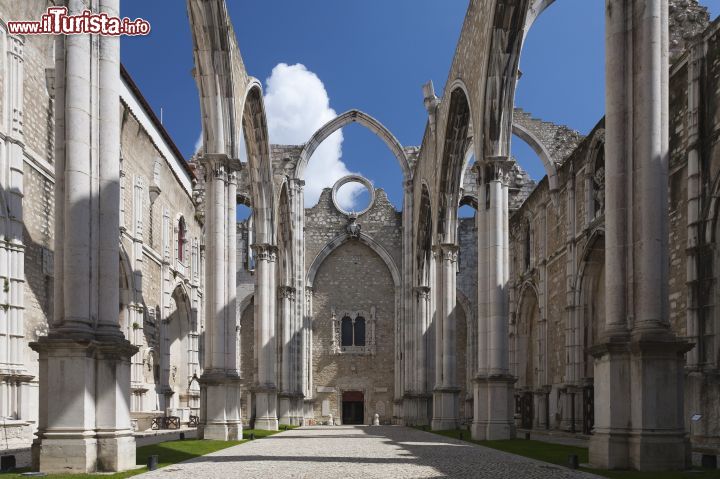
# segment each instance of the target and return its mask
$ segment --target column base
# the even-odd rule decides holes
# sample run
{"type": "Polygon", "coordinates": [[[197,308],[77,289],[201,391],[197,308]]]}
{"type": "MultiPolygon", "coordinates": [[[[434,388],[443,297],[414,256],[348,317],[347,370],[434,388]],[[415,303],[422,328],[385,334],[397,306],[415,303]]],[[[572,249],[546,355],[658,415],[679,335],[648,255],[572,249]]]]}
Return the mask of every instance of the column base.
{"type": "Polygon", "coordinates": [[[290,424],[294,426],[300,426],[303,424],[304,412],[304,396],[301,392],[297,394],[295,394],[291,400],[291,409],[290,424]]]}
{"type": "Polygon", "coordinates": [[[292,414],[292,396],[288,393],[279,393],[278,396],[278,423],[281,425],[292,425],[292,420],[291,418],[292,414]]]}
{"type": "Polygon", "coordinates": [[[98,447],[96,438],[68,438],[62,439],[53,439],[45,438],[34,442],[32,448],[32,466],[34,470],[49,474],[85,474],[96,471],[98,447]]]}
{"type": "Polygon", "coordinates": [[[512,404],[513,398],[512,390],[515,378],[508,375],[500,375],[488,377],[477,377],[474,382],[474,407],[473,422],[471,426],[471,436],[473,440],[502,440],[514,438],[516,434],[514,419],[514,412],[512,404]]]}
{"type": "Polygon", "coordinates": [[[263,430],[275,431],[279,430],[279,424],[277,414],[277,406],[278,398],[277,391],[273,388],[255,389],[255,416],[254,429],[263,430]]]}
{"type": "Polygon", "coordinates": [[[136,451],[135,442],[130,425],[129,407],[130,397],[130,359],[138,349],[123,338],[108,338],[104,340],[77,340],[54,333],[29,345],[39,356],[39,375],[40,421],[36,438],[32,448],[33,469],[45,473],[72,474],[102,472],[120,472],[135,468],[136,451]],[[99,392],[89,395],[87,391],[99,392]]]}
{"type": "Polygon", "coordinates": [[[303,409],[302,411],[303,415],[303,424],[310,424],[314,419],[314,403],[312,399],[304,398],[302,403],[303,409]]]}
{"type": "Polygon", "coordinates": [[[423,426],[430,425],[430,421],[429,404],[432,396],[428,394],[418,393],[406,393],[403,399],[403,416],[404,425],[409,426],[423,426]]]}
{"type": "Polygon", "coordinates": [[[240,413],[241,409],[241,389],[239,376],[231,375],[224,372],[207,371],[199,380],[201,392],[200,424],[198,428],[198,436],[203,439],[225,441],[234,441],[241,440],[243,436],[243,427],[240,413]]]}
{"type": "Polygon", "coordinates": [[[433,416],[430,428],[434,431],[451,430],[456,429],[459,425],[459,398],[460,388],[436,388],[433,392],[433,416]]]}
{"type": "Polygon", "coordinates": [[[294,393],[280,393],[278,396],[278,406],[279,414],[278,421],[280,425],[286,425],[299,426],[302,424],[303,416],[303,401],[304,397],[302,394],[294,393]]]}
{"type": "Polygon", "coordinates": [[[559,427],[563,431],[576,433],[583,432],[583,412],[582,408],[583,402],[583,391],[582,386],[572,385],[567,385],[561,392],[560,399],[562,403],[562,414],[559,427]]]}
{"type": "Polygon", "coordinates": [[[640,331],[632,338],[623,337],[594,347],[592,351],[595,361],[595,432],[590,442],[589,459],[594,466],[606,469],[635,469],[641,471],[685,470],[690,464],[690,446],[685,429],[683,414],[683,401],[684,355],[690,347],[689,343],[677,339],[668,331],[640,331]],[[663,392],[661,401],[656,400],[659,387],[663,392]]]}
{"type": "Polygon", "coordinates": [[[102,471],[125,471],[136,468],[136,444],[134,436],[130,432],[130,435],[122,437],[98,437],[98,469],[102,471]]]}

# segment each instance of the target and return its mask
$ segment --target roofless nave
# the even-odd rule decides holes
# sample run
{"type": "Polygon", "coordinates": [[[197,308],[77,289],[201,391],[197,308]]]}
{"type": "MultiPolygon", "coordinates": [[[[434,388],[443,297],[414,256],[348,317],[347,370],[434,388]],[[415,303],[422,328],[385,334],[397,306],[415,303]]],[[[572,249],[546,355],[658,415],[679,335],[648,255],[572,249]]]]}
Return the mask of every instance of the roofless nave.
{"type": "MultiPolygon", "coordinates": [[[[376,415],[385,424],[430,425],[435,431],[469,425],[474,439],[507,439],[526,427],[583,432],[590,438],[590,461],[601,468],[682,469],[688,464],[691,447],[720,448],[718,361],[717,201],[720,58],[719,27],[694,0],[606,0],[606,116],[587,137],[514,109],[518,64],[526,32],[552,0],[471,0],[444,91],[439,98],[429,82],[423,89],[428,118],[421,147],[402,146],[378,119],[356,109],[338,116],[301,145],[269,145],[261,84],[246,72],[224,0],[187,0],[203,125],[203,146],[197,157],[186,163],[120,63],[118,38],[13,36],[1,25],[3,109],[0,163],[3,209],[0,274],[5,280],[0,320],[0,415],[13,418],[3,426],[15,449],[28,445],[34,431],[34,465],[47,472],[120,471],[135,467],[135,430],[145,429],[158,412],[198,426],[201,437],[224,440],[241,437],[243,425],[276,430],[279,424],[370,423],[376,415]],[[401,213],[364,178],[345,178],[323,193],[316,207],[304,208],[305,170],[316,148],[336,130],[353,123],[362,124],[385,142],[402,169],[404,194],[401,213]],[[511,156],[510,138],[514,133],[529,143],[542,159],[547,175],[536,188],[511,156]],[[354,213],[337,203],[337,190],[350,180],[368,186],[371,200],[366,210],[354,213]],[[239,202],[252,207],[251,220],[237,224],[235,211],[239,202]],[[458,208],[470,204],[477,210],[473,219],[458,218],[458,208]]],[[[51,1],[0,0],[0,18],[37,18],[51,1]]],[[[91,0],[92,10],[118,13],[120,0],[91,0]]],[[[88,1],[68,0],[70,13],[82,11],[88,1]]]]}

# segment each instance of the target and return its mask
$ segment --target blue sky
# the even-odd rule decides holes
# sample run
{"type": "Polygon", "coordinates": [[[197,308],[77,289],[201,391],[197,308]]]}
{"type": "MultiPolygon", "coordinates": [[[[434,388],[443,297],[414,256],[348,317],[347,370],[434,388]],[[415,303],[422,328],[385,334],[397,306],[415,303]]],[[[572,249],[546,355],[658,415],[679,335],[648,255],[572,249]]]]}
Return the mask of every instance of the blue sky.
{"type": "MultiPolygon", "coordinates": [[[[427,118],[423,105],[421,85],[431,78],[441,95],[467,7],[468,0],[367,0],[360,3],[332,0],[228,0],[243,57],[250,74],[260,79],[273,99],[268,110],[272,142],[304,142],[309,123],[356,107],[376,117],[405,145],[419,145],[427,118]],[[272,75],[274,88],[267,89],[267,81],[272,75]],[[293,95],[302,96],[299,106],[293,95]]],[[[559,0],[542,15],[530,33],[521,61],[522,77],[515,102],[538,117],[570,126],[586,134],[604,114],[603,0],[559,0]]],[[[185,156],[192,155],[200,133],[198,93],[190,72],[193,67],[192,46],[184,0],[165,2],[122,2],[124,16],[145,18],[152,23],[152,34],[145,38],[124,38],[122,46],[122,60],[157,113],[162,107],[164,123],[185,156]]],[[[394,157],[379,139],[358,125],[351,125],[316,155],[318,168],[306,182],[329,183],[330,169],[322,162],[341,161],[345,170],[332,169],[333,173],[359,172],[387,191],[392,202],[399,208],[401,200],[401,171],[394,157]]],[[[538,158],[521,141],[513,141],[513,152],[536,180],[544,174],[538,158]]],[[[704,0],[714,19],[720,12],[720,0],[704,0]]]]}

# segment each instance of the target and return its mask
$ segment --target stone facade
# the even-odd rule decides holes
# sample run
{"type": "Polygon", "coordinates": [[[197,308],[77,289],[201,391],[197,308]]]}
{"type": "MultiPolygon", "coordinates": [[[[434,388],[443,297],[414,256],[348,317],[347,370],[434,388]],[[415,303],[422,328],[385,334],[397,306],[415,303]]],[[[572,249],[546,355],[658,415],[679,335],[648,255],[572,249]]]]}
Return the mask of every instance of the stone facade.
{"type": "MultiPolygon", "coordinates": [[[[429,425],[436,430],[469,426],[473,439],[508,439],[518,427],[590,433],[590,459],[596,465],[647,470],[679,469],[687,465],[688,437],[696,447],[720,448],[716,413],[720,399],[717,376],[720,321],[717,241],[720,61],[719,27],[695,1],[608,0],[608,113],[587,136],[513,108],[521,48],[530,25],[552,0],[471,0],[444,91],[438,98],[431,82],[423,87],[428,120],[420,147],[404,147],[376,118],[353,109],[323,125],[304,145],[269,145],[261,84],[247,73],[223,0],[188,0],[203,125],[203,148],[187,163],[120,63],[115,39],[75,36],[54,45],[49,37],[13,37],[0,22],[0,203],[0,413],[10,449],[27,446],[35,429],[34,464],[44,471],[124,470],[134,465],[132,427],[146,429],[151,417],[163,414],[198,423],[201,438],[227,440],[239,438],[244,424],[274,430],[281,424],[344,422],[429,425]],[[367,127],[387,145],[403,171],[403,204],[400,212],[364,178],[344,177],[311,208],[304,207],[305,170],[319,144],[350,122],[367,127]],[[521,136],[540,156],[548,175],[536,186],[510,156],[511,134],[521,136]],[[349,180],[367,185],[373,201],[358,214],[341,210],[334,199],[338,188],[349,180]],[[249,220],[237,224],[237,203],[253,208],[249,220]],[[460,205],[473,205],[475,218],[459,218],[460,205]],[[628,96],[639,84],[657,96],[628,96]],[[79,405],[70,415],[58,410],[66,402],[79,405]],[[673,401],[652,402],[660,388],[673,401]],[[627,76],[631,60],[648,63],[627,76]],[[97,79],[87,69],[99,61],[97,79]],[[106,393],[78,397],[84,389],[106,393]]],[[[0,18],[36,18],[50,2],[0,1],[0,18]]],[[[119,9],[119,0],[101,0],[92,8],[119,9]]]]}
{"type": "MultiPolygon", "coordinates": [[[[511,242],[511,330],[510,343],[513,372],[519,379],[515,387],[517,404],[517,426],[592,433],[594,424],[594,363],[590,351],[600,341],[605,325],[605,170],[605,123],[603,119],[557,168],[558,189],[553,193],[546,176],[510,220],[511,242]]],[[[717,364],[715,289],[717,273],[715,247],[716,203],[712,196],[720,163],[715,131],[719,128],[715,94],[720,84],[718,22],[704,30],[693,23],[688,34],[674,31],[672,38],[684,38],[691,47],[681,55],[676,53],[669,80],[670,132],[668,203],[668,318],[671,329],[678,337],[687,338],[694,346],[686,355],[684,402],[685,427],[694,447],[719,448],[716,412],[719,398],[715,371],[717,364]]],[[[706,12],[690,1],[687,16],[675,16],[681,20],[706,18],[706,12]]],[[[680,7],[674,4],[670,9],[676,12],[680,7]]]]}
{"type": "MultiPolygon", "coordinates": [[[[132,393],[131,409],[135,428],[150,428],[150,416],[167,413],[180,416],[185,423],[198,410],[199,390],[191,378],[202,373],[198,353],[202,323],[199,317],[202,300],[201,240],[203,226],[197,219],[192,193],[194,176],[127,73],[123,73],[120,92],[121,106],[117,116],[122,122],[121,145],[121,182],[120,255],[116,266],[120,271],[120,302],[119,319],[124,334],[140,350],[132,359],[131,375],[132,393]],[[180,217],[184,219],[183,260],[178,257],[180,217]]],[[[21,304],[23,314],[14,318],[15,329],[8,335],[4,320],[0,335],[0,414],[8,419],[3,426],[10,450],[28,448],[38,421],[38,355],[28,346],[46,335],[53,316],[55,217],[54,73],[53,42],[48,36],[10,37],[2,26],[1,40],[5,68],[17,62],[20,69],[0,71],[1,88],[14,88],[0,95],[0,101],[12,100],[17,110],[15,114],[3,117],[2,148],[6,148],[3,178],[12,183],[3,183],[3,201],[20,208],[15,214],[21,227],[13,260],[22,266],[5,279],[5,294],[13,297],[1,314],[8,314],[21,304]],[[22,203],[16,202],[11,191],[22,193],[22,203]],[[13,275],[22,273],[22,282],[16,282],[13,275]],[[5,355],[18,354],[19,361],[5,355]],[[21,79],[22,90],[15,83],[21,79]]],[[[37,18],[46,8],[44,2],[9,2],[0,2],[0,18],[37,18]]]]}

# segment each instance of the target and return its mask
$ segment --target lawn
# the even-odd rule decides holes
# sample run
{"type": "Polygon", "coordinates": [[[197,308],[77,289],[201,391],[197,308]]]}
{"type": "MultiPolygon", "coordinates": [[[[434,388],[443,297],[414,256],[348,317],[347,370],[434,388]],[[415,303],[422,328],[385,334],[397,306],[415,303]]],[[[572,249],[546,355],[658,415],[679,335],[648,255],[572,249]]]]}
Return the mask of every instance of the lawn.
{"type": "MultiPolygon", "coordinates": [[[[532,440],[516,439],[497,441],[470,441],[470,432],[466,430],[451,430],[449,431],[438,431],[434,433],[453,438],[465,440],[479,445],[562,466],[567,466],[569,455],[577,455],[581,465],[588,462],[588,449],[583,447],[568,446],[532,440]]],[[[688,478],[711,479],[720,479],[720,470],[694,469],[690,471],[660,473],[656,472],[614,471],[581,468],[581,470],[601,476],[613,479],[677,479],[688,478]]]]}
{"type": "MultiPolygon", "coordinates": [[[[246,429],[243,433],[243,440],[239,441],[188,440],[176,441],[170,441],[146,446],[138,447],[136,454],[136,463],[143,466],[147,464],[148,457],[152,455],[159,455],[159,468],[185,461],[230,447],[247,442],[252,435],[255,439],[262,439],[284,431],[266,431],[246,429]]],[[[54,479],[94,478],[113,479],[123,479],[147,472],[147,467],[142,467],[135,470],[114,474],[61,475],[48,475],[43,477],[54,479]]],[[[20,473],[24,471],[9,473],[0,473],[0,479],[24,478],[20,473]]],[[[287,429],[292,429],[296,426],[288,426],[287,429]]]]}

